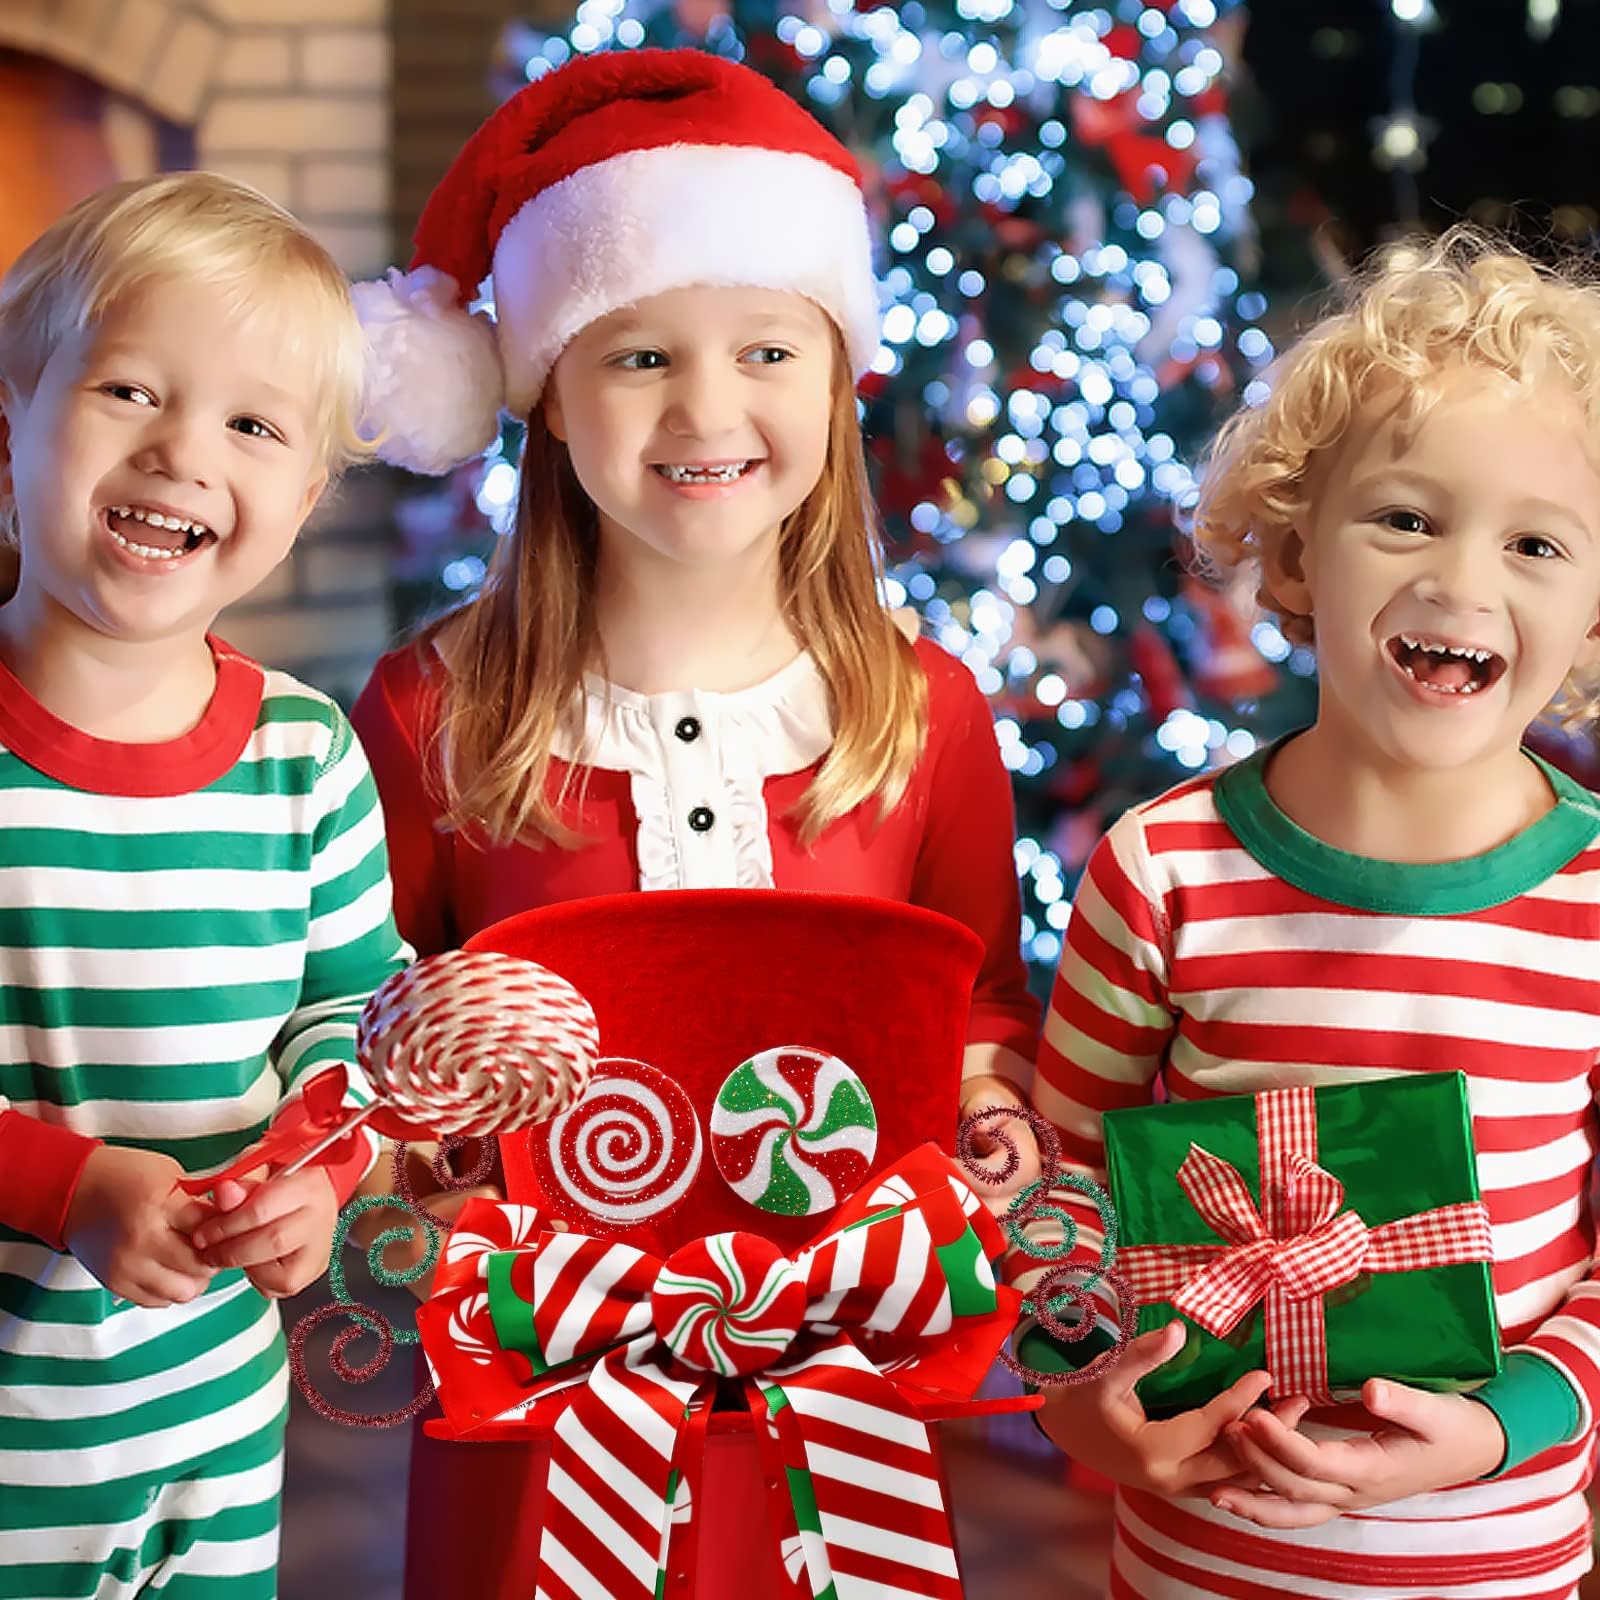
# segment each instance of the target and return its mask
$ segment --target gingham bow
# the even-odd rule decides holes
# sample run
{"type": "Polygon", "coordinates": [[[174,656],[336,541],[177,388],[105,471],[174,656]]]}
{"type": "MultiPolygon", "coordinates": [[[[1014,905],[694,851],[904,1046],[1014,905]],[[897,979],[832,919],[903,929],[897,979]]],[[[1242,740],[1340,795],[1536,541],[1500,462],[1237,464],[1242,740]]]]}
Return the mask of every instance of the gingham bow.
{"type": "MultiPolygon", "coordinates": [[[[685,1536],[699,1497],[701,1454],[718,1375],[738,1378],[749,1406],[769,1493],[769,1514],[790,1595],[961,1597],[961,1590],[939,1476],[924,1420],[901,1387],[949,1390],[954,1372],[969,1397],[1016,1318],[1016,1295],[996,1286],[990,1263],[1004,1248],[998,1229],[953,1165],[930,1146],[912,1153],[844,1204],[826,1235],[791,1259],[757,1235],[726,1234],[692,1242],[664,1261],[626,1244],[570,1233],[542,1232],[530,1248],[482,1254],[474,1270],[463,1257],[451,1264],[448,1290],[418,1319],[431,1362],[438,1368],[448,1326],[456,1338],[500,1347],[485,1363],[514,1359],[555,1420],[535,1592],[550,1599],[603,1594],[614,1600],[693,1594],[693,1538],[685,1536]]],[[[441,1400],[451,1410],[451,1387],[441,1382],[441,1400]]]]}
{"type": "Polygon", "coordinates": [[[1136,1245],[1120,1249],[1116,1265],[1141,1304],[1164,1300],[1215,1337],[1228,1335],[1257,1303],[1264,1302],[1266,1362],[1275,1396],[1303,1395],[1318,1403],[1330,1403],[1323,1295],[1363,1272],[1398,1272],[1492,1259],[1492,1240],[1487,1210],[1480,1200],[1444,1206],[1369,1228],[1355,1210],[1343,1210],[1344,1186],[1316,1161],[1315,1091],[1308,1088],[1267,1091],[1255,1097],[1263,1197],[1259,1209],[1242,1174],[1230,1163],[1193,1143],[1177,1174],[1178,1183],[1196,1210],[1223,1242],[1219,1245],[1136,1245]]]}

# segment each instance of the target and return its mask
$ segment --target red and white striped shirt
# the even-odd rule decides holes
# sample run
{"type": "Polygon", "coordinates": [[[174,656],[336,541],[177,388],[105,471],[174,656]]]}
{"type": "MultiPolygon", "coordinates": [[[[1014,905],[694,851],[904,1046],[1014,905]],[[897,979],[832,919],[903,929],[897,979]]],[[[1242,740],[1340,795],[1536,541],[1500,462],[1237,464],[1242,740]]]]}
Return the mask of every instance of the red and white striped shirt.
{"type": "MultiPolygon", "coordinates": [[[[1111,1595],[1117,1600],[1281,1600],[1285,1591],[1330,1600],[1403,1595],[1415,1600],[1554,1600],[1571,1595],[1592,1560],[1585,1488],[1594,1464],[1594,1417],[1600,1409],[1600,1285],[1588,1183],[1597,1146],[1596,1075],[1600,1054],[1600,813],[1590,793],[1548,768],[1558,804],[1523,834],[1480,858],[1434,865],[1394,865],[1346,854],[1314,840],[1275,807],[1262,782],[1265,752],[1223,774],[1196,779],[1124,815],[1093,853],[1070,918],[1037,1072],[1035,1104],[1060,1130],[1067,1159],[1103,1183],[1102,1113],[1151,1100],[1156,1079],[1174,1101],[1458,1068],[1467,1078],[1480,1184],[1494,1227],[1493,1279],[1504,1345],[1532,1349],[1566,1373],[1582,1400],[1582,1432],[1506,1473],[1289,1533],[1262,1529],[1194,1500],[1119,1490],[1111,1595]]],[[[1098,1230],[1082,1228],[1074,1259],[1098,1256],[1098,1230]]]]}

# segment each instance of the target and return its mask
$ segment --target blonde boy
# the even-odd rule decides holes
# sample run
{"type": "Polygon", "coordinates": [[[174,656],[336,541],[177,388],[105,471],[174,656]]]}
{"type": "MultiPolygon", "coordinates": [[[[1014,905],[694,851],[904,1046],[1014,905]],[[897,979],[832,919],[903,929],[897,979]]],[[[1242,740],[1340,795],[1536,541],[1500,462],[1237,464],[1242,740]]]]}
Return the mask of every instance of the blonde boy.
{"type": "Polygon", "coordinates": [[[1291,1591],[1344,1600],[1408,1593],[1440,1600],[1570,1596],[1591,1559],[1586,1503],[1600,1381],[1600,1302],[1588,1181],[1600,1136],[1593,1098],[1600,1051],[1600,814],[1591,795],[1522,749],[1523,730],[1560,694],[1589,712],[1600,622],[1600,290],[1463,230],[1383,263],[1282,361],[1269,401],[1228,425],[1205,478],[1194,533],[1219,565],[1258,564],[1264,600],[1319,656],[1316,723],[1222,773],[1202,776],[1123,816],[1095,852],[1077,898],[1045,1033],[1035,1097],[1086,1169],[1100,1176],[1102,1111],[1148,1100],[1157,1077],[1174,1100],[1455,1068],[1466,1073],[1481,1186],[1494,1228],[1493,1278],[1506,1353],[1504,1374],[1468,1397],[1371,1380],[1359,1406],[1311,1414],[1292,1396],[1261,1408],[1267,1374],[1248,1374],[1203,1409],[1152,1422],[1132,1384],[1183,1348],[1177,1324],[1144,1335],[1103,1379],[1052,1393],[1046,1430],[1119,1481],[1113,1592],[1146,1600],[1262,1600],[1291,1591]]]}
{"type": "Polygon", "coordinates": [[[284,557],[325,485],[352,452],[364,347],[343,279],[323,250],[282,210],[243,185],[190,172],[115,186],[86,200],[33,244],[0,284],[0,504],[6,519],[0,614],[0,1591],[23,1596],[272,1596],[288,1375],[275,1298],[295,1292],[325,1269],[338,1205],[370,1160],[370,1150],[341,1172],[311,1169],[249,1197],[230,1188],[226,1220],[173,1187],[184,1172],[214,1168],[253,1141],[312,1071],[353,1061],[354,1022],[371,990],[403,962],[390,911],[382,829],[369,773],[342,713],[324,696],[233,651],[209,633],[219,610],[246,595],[284,557]]]}

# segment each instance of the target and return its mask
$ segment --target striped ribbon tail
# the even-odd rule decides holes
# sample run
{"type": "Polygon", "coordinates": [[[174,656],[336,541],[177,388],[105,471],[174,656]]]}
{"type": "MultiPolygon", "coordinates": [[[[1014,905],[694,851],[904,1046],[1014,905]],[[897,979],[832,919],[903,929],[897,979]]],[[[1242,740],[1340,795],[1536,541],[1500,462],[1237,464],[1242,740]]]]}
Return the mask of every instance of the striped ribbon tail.
{"type": "Polygon", "coordinates": [[[927,1427],[882,1374],[842,1337],[764,1375],[781,1396],[781,1405],[768,1394],[767,1406],[789,1462],[803,1462],[803,1471],[787,1470],[811,1595],[848,1600],[961,1600],[962,1591],[938,1466],[927,1427]]]}
{"type": "Polygon", "coordinates": [[[767,1513],[782,1575],[782,1587],[773,1600],[837,1600],[831,1566],[823,1540],[805,1448],[782,1388],[758,1379],[745,1385],[766,1488],[767,1513]]]}
{"type": "MultiPolygon", "coordinates": [[[[674,1471],[686,1411],[699,1385],[677,1379],[648,1359],[628,1357],[650,1347],[647,1340],[627,1351],[613,1351],[594,1367],[587,1384],[579,1386],[553,1430],[535,1589],[537,1600],[656,1600],[674,1539],[691,1537],[688,1521],[674,1522],[675,1503],[679,1502],[674,1471]]],[[[689,1518],[696,1512],[691,1496],[682,1496],[689,1518]]]]}

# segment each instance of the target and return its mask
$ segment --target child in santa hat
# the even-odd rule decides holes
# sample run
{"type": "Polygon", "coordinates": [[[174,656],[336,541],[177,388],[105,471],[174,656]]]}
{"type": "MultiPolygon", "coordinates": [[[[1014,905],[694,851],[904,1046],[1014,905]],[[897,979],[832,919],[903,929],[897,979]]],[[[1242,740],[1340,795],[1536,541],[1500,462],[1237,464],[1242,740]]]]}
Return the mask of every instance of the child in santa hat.
{"type": "MultiPolygon", "coordinates": [[[[498,919],[539,905],[622,890],[731,886],[844,891],[931,907],[972,927],[987,947],[972,999],[961,1110],[1015,1101],[1028,1079],[1037,1018],[1020,959],[1011,800],[987,705],[964,667],[884,608],[853,384],[880,346],[865,200],[853,158],[797,104],[748,68],[694,51],[641,51],[577,59],[511,98],[469,142],[423,212],[412,271],[357,290],[376,356],[371,415],[387,458],[419,471],[442,472],[488,445],[503,406],[527,421],[519,507],[480,596],[380,662],[354,713],[385,801],[400,926],[422,953],[453,946],[498,919]],[[494,320],[467,310],[492,275],[494,320]]],[[[522,1595],[537,1533],[481,1513],[523,1466],[516,1448],[443,1446],[417,1439],[407,1594],[522,1595]]]]}

